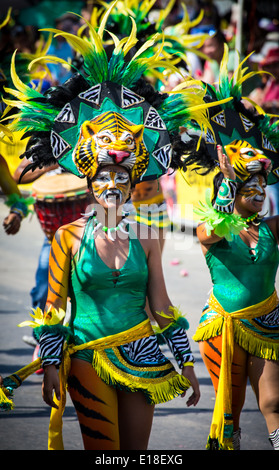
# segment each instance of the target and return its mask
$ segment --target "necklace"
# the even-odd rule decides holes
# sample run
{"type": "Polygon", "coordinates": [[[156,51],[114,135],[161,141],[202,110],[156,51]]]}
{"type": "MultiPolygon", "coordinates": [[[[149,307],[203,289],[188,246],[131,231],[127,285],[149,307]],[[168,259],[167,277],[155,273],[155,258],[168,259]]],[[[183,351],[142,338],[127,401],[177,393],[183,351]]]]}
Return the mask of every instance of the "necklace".
{"type": "MultiPolygon", "coordinates": [[[[261,223],[260,222],[256,223],[257,222],[253,222],[258,218],[259,214],[257,213],[256,213],[246,218],[241,217],[243,218],[240,219],[248,224],[251,222],[253,225],[257,226],[261,223]]],[[[249,229],[249,227],[243,229],[246,231],[250,230],[249,229]]]]}
{"type": "Polygon", "coordinates": [[[242,216],[242,221],[246,222],[247,223],[252,222],[258,217],[258,213],[256,213],[246,218],[243,218],[242,216]]]}
{"type": "Polygon", "coordinates": [[[121,221],[120,221],[116,227],[110,227],[105,226],[100,222],[98,220],[96,216],[97,212],[93,209],[90,213],[86,214],[86,216],[92,216],[93,220],[94,227],[93,230],[93,234],[97,232],[100,228],[104,233],[106,233],[108,237],[111,241],[115,241],[115,238],[111,235],[115,232],[119,230],[124,233],[128,234],[129,232],[125,229],[126,225],[131,224],[129,223],[134,223],[136,222],[127,219],[127,218],[129,214],[128,212],[123,213],[121,221]]]}

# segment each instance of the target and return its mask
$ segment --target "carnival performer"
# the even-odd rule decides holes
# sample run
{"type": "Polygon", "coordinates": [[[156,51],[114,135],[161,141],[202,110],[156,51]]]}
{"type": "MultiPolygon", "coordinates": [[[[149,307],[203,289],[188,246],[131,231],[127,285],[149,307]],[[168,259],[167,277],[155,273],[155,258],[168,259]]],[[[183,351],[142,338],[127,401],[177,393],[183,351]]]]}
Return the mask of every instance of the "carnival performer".
{"type": "Polygon", "coordinates": [[[186,402],[188,406],[197,404],[200,394],[193,366],[194,360],[185,329],[187,325],[186,320],[169,299],[163,279],[160,248],[157,239],[151,236],[151,229],[145,226],[143,236],[136,224],[128,223],[126,216],[121,214],[121,208],[129,197],[131,189],[137,182],[159,178],[171,166],[173,155],[180,161],[182,155],[196,148],[208,125],[207,112],[208,104],[204,102],[204,90],[200,83],[191,79],[168,95],[161,95],[141,78],[144,71],[153,67],[174,68],[164,57],[161,46],[151,58],[140,56],[153,42],[151,38],[129,61],[126,56],[137,41],[135,23],[129,36],[120,41],[112,34],[115,47],[109,60],[101,42],[109,10],[97,30],[87,23],[88,33],[85,37],[57,31],[82,55],[84,61],[83,70],[63,84],[50,90],[44,96],[24,85],[17,76],[13,62],[11,70],[15,86],[15,103],[20,109],[20,116],[7,126],[12,129],[23,128],[32,134],[24,156],[31,159],[31,168],[57,163],[77,176],[87,179],[96,201],[93,209],[82,218],[58,229],[52,243],[50,256],[48,297],[45,313],[38,309],[33,313],[34,321],[21,323],[33,327],[40,344],[41,358],[5,379],[0,390],[3,407],[13,406],[8,396],[31,372],[44,365],[43,398],[52,407],[49,435],[49,449],[63,449],[62,418],[66,396],[66,383],[76,409],[86,449],[146,449],[151,428],[154,405],[184,394],[191,385],[193,392],[186,402]],[[172,350],[181,370],[181,375],[162,353],[145,310],[146,296],[161,333],[172,350]],[[186,127],[195,120],[200,132],[199,140],[183,142],[179,133],[180,124],[186,127]],[[71,314],[68,325],[64,323],[67,295],[71,298],[71,314]]]}
{"type": "Polygon", "coordinates": [[[240,449],[240,417],[244,402],[248,377],[255,393],[259,408],[265,418],[271,442],[278,450],[279,426],[279,319],[278,298],[274,288],[279,259],[278,244],[279,238],[278,217],[263,219],[258,216],[264,204],[267,175],[263,172],[254,174],[242,184],[236,183],[234,170],[220,147],[219,154],[221,175],[216,178],[216,186],[213,204],[217,212],[224,201],[223,195],[229,186],[232,191],[230,202],[230,211],[234,208],[234,213],[240,216],[242,222],[246,223],[246,227],[237,235],[232,235],[232,241],[217,235],[213,229],[209,235],[206,229],[206,222],[198,226],[197,235],[211,275],[213,286],[212,294],[202,316],[199,327],[194,337],[199,343],[203,360],[210,374],[217,397],[212,424],[210,443],[211,448],[217,447],[221,444],[225,446],[233,428],[232,441],[234,451],[240,449]],[[225,413],[222,430],[218,429],[218,413],[225,413]],[[218,434],[221,430],[225,439],[218,441],[218,434]],[[228,348],[227,356],[222,348],[228,348]],[[227,368],[231,361],[231,369],[227,368]]]}
{"type": "Polygon", "coordinates": [[[212,292],[202,314],[199,325],[193,339],[199,342],[201,354],[210,375],[216,394],[216,398],[207,447],[212,450],[240,450],[240,417],[244,402],[248,377],[256,396],[259,408],[265,419],[270,439],[274,449],[278,449],[279,435],[279,323],[278,297],[275,288],[275,280],[279,259],[278,247],[279,235],[278,217],[264,219],[260,214],[264,205],[266,185],[275,183],[278,179],[279,153],[278,122],[272,124],[270,118],[258,107],[254,113],[245,108],[241,84],[252,75],[246,75],[240,63],[231,81],[226,77],[226,55],[222,64],[218,91],[208,88],[212,96],[233,97],[233,101],[222,104],[210,115],[215,141],[209,134],[207,140],[210,155],[217,151],[213,165],[220,170],[214,177],[213,198],[208,194],[205,203],[195,210],[201,222],[197,229],[197,233],[213,284],[212,292]]]}

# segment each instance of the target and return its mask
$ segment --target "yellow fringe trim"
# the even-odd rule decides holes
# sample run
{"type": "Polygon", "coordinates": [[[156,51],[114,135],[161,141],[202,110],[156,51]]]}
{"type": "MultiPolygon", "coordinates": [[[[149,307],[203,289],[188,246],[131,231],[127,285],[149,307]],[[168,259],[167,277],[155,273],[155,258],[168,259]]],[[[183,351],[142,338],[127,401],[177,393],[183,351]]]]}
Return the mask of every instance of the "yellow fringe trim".
{"type": "MultiPolygon", "coordinates": [[[[260,335],[245,327],[245,325],[238,320],[234,320],[234,327],[233,329],[235,342],[250,354],[267,360],[279,360],[279,340],[267,339],[266,340],[260,335]]],[[[224,322],[224,318],[221,316],[217,316],[205,324],[200,326],[192,338],[195,342],[205,341],[213,337],[221,335],[224,322]]]]}
{"type": "Polygon", "coordinates": [[[12,410],[14,407],[13,401],[7,397],[10,395],[9,390],[4,387],[0,387],[0,398],[1,408],[4,410],[12,410]]]}
{"type": "Polygon", "coordinates": [[[58,408],[52,408],[51,412],[49,429],[48,446],[48,450],[63,450],[64,448],[62,434],[62,428],[63,424],[62,420],[66,402],[66,394],[67,380],[71,365],[71,360],[70,355],[79,350],[88,349],[94,349],[94,355],[97,350],[100,351],[107,348],[116,347],[132,341],[153,335],[153,332],[149,318],[138,325],[124,332],[95,340],[81,345],[66,345],[63,356],[63,359],[59,369],[60,385],[60,392],[61,398],[59,402],[54,395],[54,402],[57,404],[58,408]]]}
{"type": "MultiPolygon", "coordinates": [[[[233,312],[226,312],[212,293],[209,300],[209,308],[217,313],[215,318],[210,321],[206,321],[198,327],[197,331],[193,338],[196,341],[204,340],[222,333],[222,348],[220,372],[218,387],[211,425],[209,438],[218,441],[220,448],[224,448],[225,444],[225,438],[224,434],[225,426],[225,416],[232,415],[232,397],[231,368],[233,356],[234,342],[235,338],[244,345],[248,346],[247,337],[247,332],[244,328],[239,320],[244,319],[251,320],[259,316],[264,315],[272,311],[278,303],[278,298],[275,290],[272,295],[267,299],[255,305],[250,306],[244,309],[233,312]]],[[[252,342],[250,341],[251,335],[249,335],[249,348],[256,350],[262,350],[263,344],[262,340],[254,334],[252,342]]],[[[275,347],[278,351],[278,342],[275,347]]],[[[270,355],[267,350],[266,356],[270,355]]],[[[270,352],[270,343],[268,349],[270,352]]],[[[267,347],[269,342],[266,342],[267,347]]]]}
{"type": "Polygon", "coordinates": [[[241,347],[247,351],[252,355],[268,360],[279,360],[279,340],[268,339],[264,339],[259,335],[252,331],[246,328],[240,321],[236,320],[234,326],[234,336],[235,340],[241,347]]]}
{"type": "Polygon", "coordinates": [[[121,371],[109,361],[105,353],[99,351],[95,351],[92,365],[96,371],[97,375],[109,385],[113,386],[117,385],[133,392],[141,390],[148,396],[148,399],[151,404],[156,404],[168,401],[180,395],[188,389],[191,385],[189,380],[175,371],[169,373],[167,377],[162,377],[154,379],[154,383],[151,383],[151,380],[140,377],[131,376],[123,371],[121,371]]]}

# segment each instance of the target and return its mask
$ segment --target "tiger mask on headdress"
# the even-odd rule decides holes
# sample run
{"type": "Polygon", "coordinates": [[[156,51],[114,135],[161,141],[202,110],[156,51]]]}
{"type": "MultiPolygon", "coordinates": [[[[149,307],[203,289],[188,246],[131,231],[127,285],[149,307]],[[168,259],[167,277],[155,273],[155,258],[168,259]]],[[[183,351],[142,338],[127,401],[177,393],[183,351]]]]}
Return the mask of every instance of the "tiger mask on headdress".
{"type": "Polygon", "coordinates": [[[242,140],[234,140],[229,144],[224,147],[227,155],[238,179],[244,181],[253,174],[264,170],[266,173],[268,175],[272,168],[272,164],[271,160],[266,157],[261,150],[254,148],[251,144],[246,141],[242,140]]]}
{"type": "Polygon", "coordinates": [[[121,115],[114,112],[106,112],[91,121],[86,121],[82,124],[79,139],[73,153],[73,159],[80,172],[89,177],[93,178],[99,166],[114,164],[125,167],[128,171],[132,171],[132,181],[143,174],[148,165],[148,153],[143,140],[144,125],[136,125],[127,120],[121,115]]]}

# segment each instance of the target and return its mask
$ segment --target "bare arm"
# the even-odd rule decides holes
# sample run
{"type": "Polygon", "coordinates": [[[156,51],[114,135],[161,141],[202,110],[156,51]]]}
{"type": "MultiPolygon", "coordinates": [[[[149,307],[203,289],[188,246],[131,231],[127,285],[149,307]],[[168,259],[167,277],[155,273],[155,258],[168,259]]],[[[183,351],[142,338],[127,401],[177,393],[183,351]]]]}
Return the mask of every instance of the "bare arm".
{"type": "MultiPolygon", "coordinates": [[[[168,295],[165,284],[161,260],[161,252],[158,240],[150,240],[150,243],[148,257],[149,279],[148,286],[148,296],[150,308],[153,316],[160,328],[164,328],[170,324],[172,321],[161,316],[157,313],[162,311],[167,314],[169,314],[169,307],[173,307],[168,295]]],[[[194,367],[190,366],[185,366],[182,370],[182,375],[189,380],[193,389],[193,392],[187,401],[187,406],[195,405],[198,403],[200,396],[199,384],[194,371],[194,367]]]]}
{"type": "MultiPolygon", "coordinates": [[[[71,255],[72,249],[71,226],[69,225],[59,229],[56,233],[52,243],[49,262],[48,295],[46,305],[46,310],[51,307],[58,309],[61,308],[66,311],[68,288],[68,282],[70,269],[71,255]]],[[[49,365],[44,368],[44,377],[42,385],[42,395],[45,402],[51,407],[58,408],[53,398],[53,390],[55,393],[57,400],[60,400],[60,386],[58,372],[55,365],[49,365]]]]}

